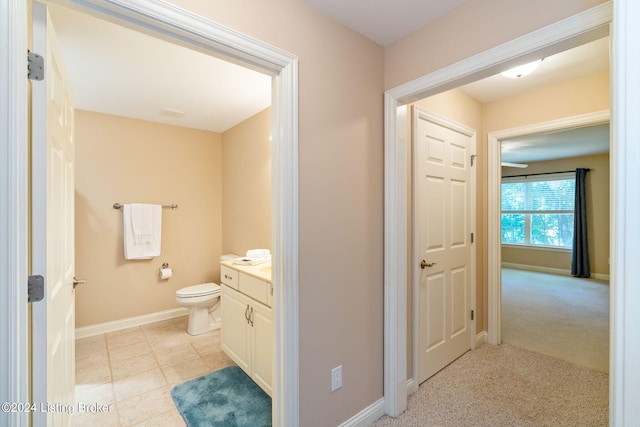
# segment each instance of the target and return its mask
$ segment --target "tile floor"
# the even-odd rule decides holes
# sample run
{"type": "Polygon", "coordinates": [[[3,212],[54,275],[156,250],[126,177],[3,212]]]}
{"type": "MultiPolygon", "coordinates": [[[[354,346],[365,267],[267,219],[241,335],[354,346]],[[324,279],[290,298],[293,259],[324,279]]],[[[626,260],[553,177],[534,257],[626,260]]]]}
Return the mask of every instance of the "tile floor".
{"type": "Polygon", "coordinates": [[[221,348],[220,330],[192,337],[186,332],[188,317],[184,317],[158,322],[82,339],[76,340],[76,402],[111,405],[111,412],[77,414],[76,426],[111,426],[115,427],[138,426],[167,426],[176,427],[185,425],[170,395],[170,391],[175,385],[233,364],[221,348]]]}

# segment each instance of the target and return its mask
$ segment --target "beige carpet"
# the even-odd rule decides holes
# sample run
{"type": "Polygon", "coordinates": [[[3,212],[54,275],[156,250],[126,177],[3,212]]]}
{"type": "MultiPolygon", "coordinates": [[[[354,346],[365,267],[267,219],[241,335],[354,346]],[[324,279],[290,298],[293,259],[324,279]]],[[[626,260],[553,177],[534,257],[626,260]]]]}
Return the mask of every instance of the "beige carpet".
{"type": "Polygon", "coordinates": [[[476,350],[468,352],[421,385],[418,391],[409,397],[408,410],[397,418],[383,417],[373,424],[377,427],[418,426],[450,426],[454,427],[477,426],[606,426],[608,422],[608,376],[603,373],[576,366],[567,362],[506,344],[495,346],[484,344],[476,350]]]}
{"type": "Polygon", "coordinates": [[[502,317],[501,322],[502,342],[544,354],[576,364],[603,372],[608,372],[609,355],[609,287],[607,282],[591,279],[585,279],[512,269],[502,269],[502,317]]]}

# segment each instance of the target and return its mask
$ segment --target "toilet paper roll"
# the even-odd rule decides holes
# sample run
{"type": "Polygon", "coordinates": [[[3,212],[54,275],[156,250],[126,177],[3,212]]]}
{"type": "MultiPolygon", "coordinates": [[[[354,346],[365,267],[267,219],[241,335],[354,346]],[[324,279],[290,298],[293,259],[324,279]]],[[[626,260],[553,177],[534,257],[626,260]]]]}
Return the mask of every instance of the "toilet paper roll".
{"type": "Polygon", "coordinates": [[[172,269],[170,268],[164,268],[160,270],[160,277],[163,281],[172,277],[172,269]]]}

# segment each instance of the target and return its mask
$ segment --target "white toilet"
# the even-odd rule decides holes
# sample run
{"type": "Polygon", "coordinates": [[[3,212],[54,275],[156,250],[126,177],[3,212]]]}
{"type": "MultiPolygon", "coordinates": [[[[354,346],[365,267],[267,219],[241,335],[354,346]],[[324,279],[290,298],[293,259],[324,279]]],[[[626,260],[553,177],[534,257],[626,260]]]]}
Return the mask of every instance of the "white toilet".
{"type": "Polygon", "coordinates": [[[214,283],[204,283],[183,288],[176,291],[176,302],[181,305],[190,309],[188,328],[187,332],[191,335],[197,335],[221,328],[220,303],[221,289],[219,285],[214,283]]]}

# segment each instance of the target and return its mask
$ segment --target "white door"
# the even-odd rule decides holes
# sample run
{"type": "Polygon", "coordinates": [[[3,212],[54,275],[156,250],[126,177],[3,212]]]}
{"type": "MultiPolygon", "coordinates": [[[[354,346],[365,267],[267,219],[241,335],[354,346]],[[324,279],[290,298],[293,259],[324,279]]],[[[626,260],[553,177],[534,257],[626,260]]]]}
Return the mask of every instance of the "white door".
{"type": "Polygon", "coordinates": [[[474,131],[427,113],[416,108],[414,114],[414,273],[419,279],[418,291],[419,381],[424,381],[471,348],[472,325],[471,316],[472,288],[475,284],[472,245],[471,241],[473,208],[471,163],[475,139],[474,131]]]}
{"type": "Polygon", "coordinates": [[[45,6],[39,3],[33,3],[33,50],[45,58],[45,80],[32,82],[32,168],[33,190],[32,198],[33,250],[33,263],[34,273],[45,277],[45,300],[33,304],[33,402],[61,405],[57,410],[34,412],[34,425],[67,426],[73,424],[73,415],[75,376],[75,301],[73,285],[74,267],[74,169],[73,114],[72,100],[61,57],[58,53],[54,31],[45,6]]]}

